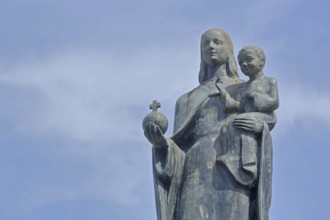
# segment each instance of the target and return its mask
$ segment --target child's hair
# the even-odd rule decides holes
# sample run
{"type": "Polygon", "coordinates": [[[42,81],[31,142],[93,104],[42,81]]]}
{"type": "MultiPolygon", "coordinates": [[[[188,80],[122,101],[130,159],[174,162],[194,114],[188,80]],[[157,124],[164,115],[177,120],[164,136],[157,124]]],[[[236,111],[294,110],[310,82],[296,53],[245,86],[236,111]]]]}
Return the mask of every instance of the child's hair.
{"type": "Polygon", "coordinates": [[[240,50],[237,59],[238,57],[238,61],[239,60],[243,53],[249,50],[251,50],[255,52],[258,58],[258,59],[263,61],[263,67],[265,64],[266,60],[266,56],[264,52],[260,47],[256,46],[246,46],[244,47],[240,50]]]}

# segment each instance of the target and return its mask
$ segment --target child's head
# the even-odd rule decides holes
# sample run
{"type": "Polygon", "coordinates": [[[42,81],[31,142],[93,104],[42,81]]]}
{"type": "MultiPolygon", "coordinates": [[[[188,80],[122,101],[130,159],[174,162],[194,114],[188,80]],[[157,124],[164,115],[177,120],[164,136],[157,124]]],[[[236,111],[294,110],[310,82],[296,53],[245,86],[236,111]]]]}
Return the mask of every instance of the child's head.
{"type": "Polygon", "coordinates": [[[257,75],[258,74],[262,74],[263,67],[265,66],[266,57],[265,54],[262,49],[256,46],[247,46],[242,49],[241,49],[238,55],[238,61],[242,72],[247,76],[252,77],[257,75]]]}

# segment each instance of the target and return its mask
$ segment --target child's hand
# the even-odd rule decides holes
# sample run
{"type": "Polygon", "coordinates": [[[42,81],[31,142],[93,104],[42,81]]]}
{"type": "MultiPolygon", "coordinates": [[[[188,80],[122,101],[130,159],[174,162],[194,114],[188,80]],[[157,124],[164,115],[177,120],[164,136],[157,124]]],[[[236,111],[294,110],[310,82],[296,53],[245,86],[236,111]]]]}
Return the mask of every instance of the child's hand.
{"type": "Polygon", "coordinates": [[[219,79],[221,78],[218,78],[215,83],[216,86],[219,91],[220,95],[223,96],[228,92],[226,91],[224,86],[221,80],[219,79]]]}

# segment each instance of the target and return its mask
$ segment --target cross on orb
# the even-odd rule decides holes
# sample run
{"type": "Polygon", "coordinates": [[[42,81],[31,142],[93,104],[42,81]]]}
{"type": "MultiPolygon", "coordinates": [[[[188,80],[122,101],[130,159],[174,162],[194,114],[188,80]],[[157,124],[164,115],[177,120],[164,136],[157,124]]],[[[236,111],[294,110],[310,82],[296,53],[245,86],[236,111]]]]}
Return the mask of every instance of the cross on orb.
{"type": "Polygon", "coordinates": [[[152,111],[153,112],[157,112],[157,109],[161,107],[161,103],[157,102],[159,101],[154,100],[152,103],[152,104],[149,105],[149,107],[152,111]]]}

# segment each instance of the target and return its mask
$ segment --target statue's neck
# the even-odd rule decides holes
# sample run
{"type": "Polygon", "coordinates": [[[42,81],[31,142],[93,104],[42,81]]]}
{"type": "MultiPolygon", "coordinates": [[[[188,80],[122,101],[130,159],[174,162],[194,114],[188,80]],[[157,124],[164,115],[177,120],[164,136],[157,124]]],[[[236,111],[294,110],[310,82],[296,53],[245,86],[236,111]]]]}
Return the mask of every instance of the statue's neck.
{"type": "Polygon", "coordinates": [[[226,79],[228,78],[226,68],[226,64],[222,64],[222,65],[213,66],[209,66],[207,69],[207,81],[216,80],[218,78],[222,79],[226,79]]]}
{"type": "Polygon", "coordinates": [[[263,70],[260,71],[260,72],[254,75],[249,77],[249,81],[251,81],[262,78],[263,76],[264,78],[263,70]]]}

